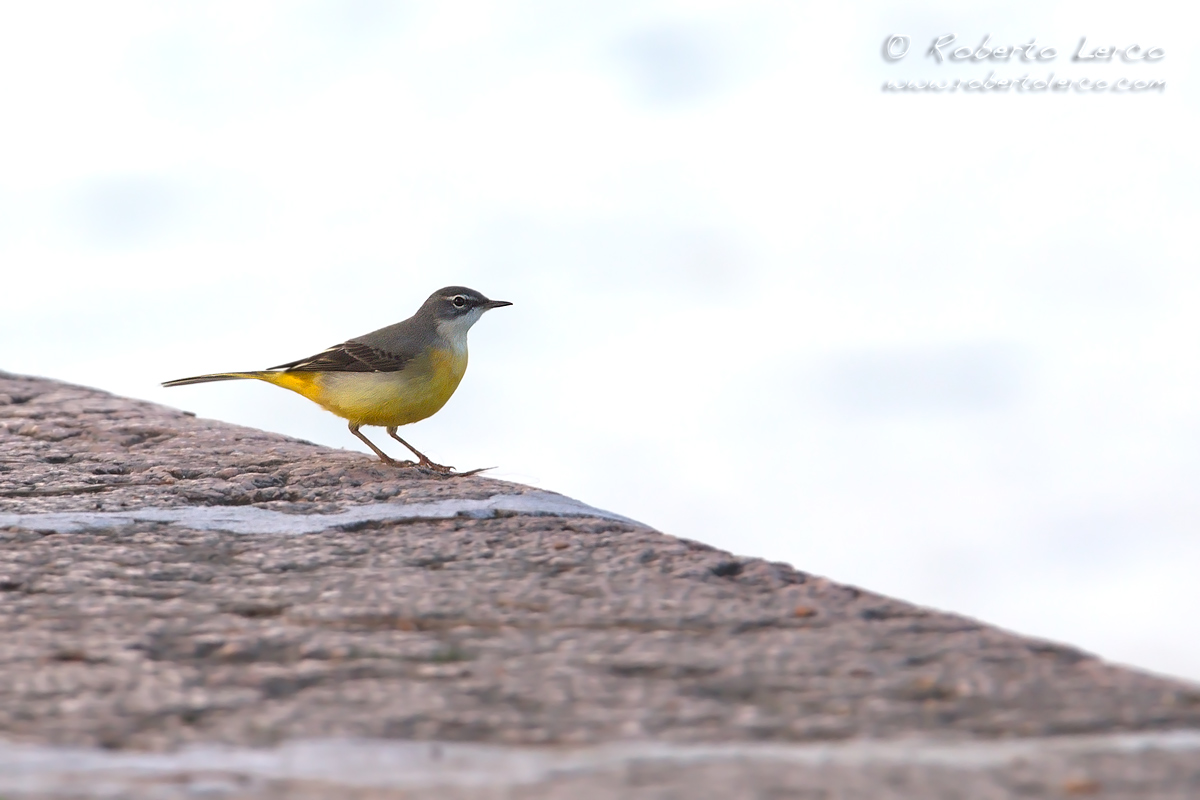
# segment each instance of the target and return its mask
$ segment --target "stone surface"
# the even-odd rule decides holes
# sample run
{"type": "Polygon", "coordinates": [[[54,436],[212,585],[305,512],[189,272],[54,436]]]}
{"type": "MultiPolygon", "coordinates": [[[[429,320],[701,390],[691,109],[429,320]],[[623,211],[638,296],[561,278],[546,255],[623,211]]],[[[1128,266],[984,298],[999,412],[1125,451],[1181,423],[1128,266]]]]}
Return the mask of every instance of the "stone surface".
{"type": "Polygon", "coordinates": [[[582,747],[507,747],[491,745],[352,740],[290,742],[271,749],[252,750],[204,745],[160,754],[0,745],[0,791],[6,796],[156,798],[381,798],[482,800],[552,798],[859,798],[863,800],[1099,797],[1135,800],[1191,800],[1200,781],[1200,732],[1190,732],[940,742],[909,739],[891,742],[856,739],[815,744],[738,743],[718,745],[679,745],[645,741],[582,747]]]}
{"type": "Polygon", "coordinates": [[[370,501],[423,502],[445,497],[474,498],[526,491],[528,487],[476,477],[458,477],[451,481],[404,476],[356,452],[333,450],[289,437],[195,417],[181,411],[63,383],[0,373],[0,511],[27,513],[51,511],[117,511],[129,508],[201,505],[254,505],[311,514],[370,501]]]}
{"type": "MultiPolygon", "coordinates": [[[[446,478],[383,466],[370,457],[208,420],[81,387],[0,373],[0,521],[0,623],[0,736],[12,744],[163,750],[207,743],[261,747],[305,739],[367,738],[561,747],[633,742],[808,745],[802,743],[949,738],[966,741],[1200,728],[1200,688],[1103,663],[1068,646],[1023,638],[965,618],[924,609],[759,559],[738,557],[581,506],[531,513],[499,507],[487,498],[524,496],[533,510],[548,494],[479,476],[446,478]],[[254,507],[305,520],[309,534],[247,533],[197,522],[224,507],[254,507]],[[450,511],[400,519],[371,519],[372,509],[434,503],[450,511]],[[43,526],[47,514],[101,515],[107,523],[43,526]],[[479,501],[465,517],[452,510],[465,501],[479,501]]],[[[1081,769],[1077,793],[1117,797],[1131,785],[1145,796],[1200,794],[1199,751],[1150,749],[1140,755],[1094,750],[1095,763],[1028,759],[1032,783],[1058,791],[1081,769]],[[1142,774],[1124,789],[1112,776],[1142,774]]],[[[687,775],[736,780],[751,755],[683,767],[669,759],[646,781],[626,768],[588,773],[569,787],[572,796],[671,796],[687,775]],[[644,782],[641,795],[612,789],[622,781],[644,782]]],[[[945,765],[909,775],[894,762],[871,777],[856,767],[787,766],[774,790],[828,775],[832,786],[924,785],[924,796],[963,796],[932,788],[945,765]]],[[[284,796],[276,783],[238,784],[223,796],[284,796]]],[[[329,796],[405,796],[377,786],[329,796]]],[[[710,796],[908,796],[901,794],[719,794],[710,796]]],[[[0,784],[5,796],[36,796],[40,789],[0,784]]]]}

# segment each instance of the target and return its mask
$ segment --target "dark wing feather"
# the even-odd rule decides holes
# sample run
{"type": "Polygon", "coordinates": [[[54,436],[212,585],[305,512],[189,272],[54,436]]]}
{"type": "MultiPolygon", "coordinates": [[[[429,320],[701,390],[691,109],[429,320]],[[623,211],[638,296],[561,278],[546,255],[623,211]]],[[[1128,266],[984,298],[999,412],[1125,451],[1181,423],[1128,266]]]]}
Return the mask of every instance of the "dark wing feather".
{"type": "Polygon", "coordinates": [[[412,354],[398,354],[368,345],[362,342],[351,340],[328,349],[314,356],[270,368],[274,370],[309,372],[331,371],[336,372],[396,372],[402,370],[412,358],[412,354]]]}

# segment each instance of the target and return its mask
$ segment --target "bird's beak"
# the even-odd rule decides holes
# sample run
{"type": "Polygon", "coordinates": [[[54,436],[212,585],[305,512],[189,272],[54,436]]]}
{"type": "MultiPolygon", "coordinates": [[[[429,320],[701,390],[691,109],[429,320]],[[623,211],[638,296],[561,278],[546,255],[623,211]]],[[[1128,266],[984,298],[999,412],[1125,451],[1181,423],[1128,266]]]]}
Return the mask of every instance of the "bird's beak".
{"type": "Polygon", "coordinates": [[[501,307],[513,305],[510,301],[489,300],[482,306],[485,311],[501,307]]]}

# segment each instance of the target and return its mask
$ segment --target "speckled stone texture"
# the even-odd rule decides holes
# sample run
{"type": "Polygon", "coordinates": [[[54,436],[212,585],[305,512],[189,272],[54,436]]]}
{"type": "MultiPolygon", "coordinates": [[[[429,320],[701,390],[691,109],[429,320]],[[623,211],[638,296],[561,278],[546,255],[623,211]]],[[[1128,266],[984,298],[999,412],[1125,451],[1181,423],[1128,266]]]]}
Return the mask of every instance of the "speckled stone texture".
{"type": "MultiPolygon", "coordinates": [[[[643,740],[666,742],[805,742],[915,736],[992,738],[1200,728],[1200,688],[1109,665],[1070,647],[1016,636],[966,618],[921,608],[759,559],[739,557],[634,524],[589,517],[505,515],[488,518],[424,519],[371,523],[297,536],[237,534],[152,522],[71,533],[0,527],[0,737],[11,742],[164,750],[205,741],[260,747],[294,739],[348,737],[556,746],[643,740]]],[[[533,490],[479,476],[444,478],[381,465],[371,457],[191,416],[171,409],[62,383],[0,373],[0,513],[111,511],[150,507],[247,504],[309,516],[365,504],[487,497],[533,490]]],[[[1170,773],[1157,796],[1200,784],[1199,767],[1170,773]]]]}
{"type": "Polygon", "coordinates": [[[185,412],[77,386],[0,372],[0,512],[111,511],[148,506],[165,507],[253,504],[303,513],[328,512],[344,505],[383,501],[418,502],[448,497],[479,497],[524,491],[527,487],[473,476],[441,481],[406,470],[388,469],[357,452],[334,450],[293,438],[196,417],[185,412]]]}

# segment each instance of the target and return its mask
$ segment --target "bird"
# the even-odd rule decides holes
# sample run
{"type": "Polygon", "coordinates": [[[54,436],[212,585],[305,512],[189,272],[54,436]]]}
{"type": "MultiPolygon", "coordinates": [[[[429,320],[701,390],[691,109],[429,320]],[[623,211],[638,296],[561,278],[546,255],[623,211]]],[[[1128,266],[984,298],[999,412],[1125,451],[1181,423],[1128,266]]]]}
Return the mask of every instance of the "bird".
{"type": "Polygon", "coordinates": [[[454,473],[454,468],[435,463],[397,434],[398,428],[430,417],[444,406],[460,383],[468,364],[467,333],[486,311],[513,304],[507,301],[490,300],[479,292],[462,286],[449,286],[432,293],[411,318],[340,343],[310,357],[257,371],[215,373],[163,382],[164,387],[243,379],[259,380],[294,391],[347,421],[350,432],[367,445],[385,464],[443,474],[454,473]],[[361,433],[361,426],[381,426],[420,460],[395,461],[361,433]]]}

